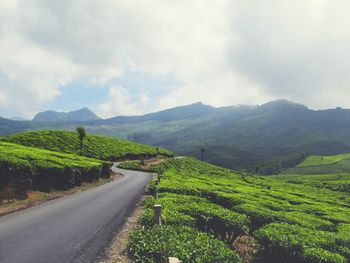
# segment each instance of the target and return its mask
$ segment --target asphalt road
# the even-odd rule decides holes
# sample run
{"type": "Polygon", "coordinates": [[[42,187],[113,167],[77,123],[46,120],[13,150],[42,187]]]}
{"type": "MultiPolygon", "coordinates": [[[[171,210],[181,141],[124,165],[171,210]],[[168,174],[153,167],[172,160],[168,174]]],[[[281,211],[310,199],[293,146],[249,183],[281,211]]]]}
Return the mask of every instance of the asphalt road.
{"type": "Polygon", "coordinates": [[[105,249],[133,209],[138,199],[144,192],[145,186],[151,178],[150,174],[140,172],[121,170],[113,166],[113,169],[124,175],[122,178],[98,187],[54,200],[11,214],[0,217],[0,263],[6,263],[43,262],[47,263],[66,262],[97,262],[103,258],[105,249]]]}

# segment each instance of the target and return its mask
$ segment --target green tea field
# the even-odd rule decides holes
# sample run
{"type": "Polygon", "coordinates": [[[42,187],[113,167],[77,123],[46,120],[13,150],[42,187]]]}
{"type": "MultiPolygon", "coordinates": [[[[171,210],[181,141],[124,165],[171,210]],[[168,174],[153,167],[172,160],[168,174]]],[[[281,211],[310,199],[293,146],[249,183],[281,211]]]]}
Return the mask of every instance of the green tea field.
{"type": "Polygon", "coordinates": [[[149,187],[158,198],[151,197],[145,203],[145,212],[141,220],[142,228],[132,234],[127,249],[128,253],[134,262],[164,262],[168,256],[178,257],[183,263],[192,262],[329,262],[347,262],[350,257],[350,198],[348,194],[336,191],[332,191],[302,184],[294,184],[268,177],[259,177],[233,171],[204,163],[192,158],[166,160],[155,168],[162,174],[159,184],[155,179],[149,187]],[[162,204],[162,227],[154,224],[153,204],[162,204]]]}
{"type": "Polygon", "coordinates": [[[79,185],[83,182],[90,181],[103,177],[109,177],[110,173],[109,169],[112,164],[108,162],[76,155],[57,152],[4,142],[0,142],[0,199],[6,199],[5,192],[11,192],[14,198],[25,198],[26,191],[29,189],[35,189],[43,191],[48,191],[52,189],[68,189],[74,186],[79,185]]]}
{"type": "Polygon", "coordinates": [[[337,191],[341,191],[350,193],[350,154],[340,154],[342,155],[328,156],[317,156],[313,155],[308,157],[303,162],[299,164],[294,167],[284,170],[281,174],[270,176],[272,177],[292,183],[299,184],[303,184],[312,186],[320,188],[325,188],[337,191]]]}
{"type": "MultiPolygon", "coordinates": [[[[158,148],[132,142],[126,140],[110,138],[105,136],[87,135],[84,141],[84,145],[82,155],[93,158],[112,161],[122,158],[144,156],[144,157],[157,155],[172,156],[174,153],[162,148],[158,148]]],[[[0,140],[32,147],[41,148],[49,150],[67,153],[78,154],[80,153],[79,142],[77,135],[75,132],[51,130],[43,130],[41,131],[32,131],[20,133],[1,138],[0,140]]]]}

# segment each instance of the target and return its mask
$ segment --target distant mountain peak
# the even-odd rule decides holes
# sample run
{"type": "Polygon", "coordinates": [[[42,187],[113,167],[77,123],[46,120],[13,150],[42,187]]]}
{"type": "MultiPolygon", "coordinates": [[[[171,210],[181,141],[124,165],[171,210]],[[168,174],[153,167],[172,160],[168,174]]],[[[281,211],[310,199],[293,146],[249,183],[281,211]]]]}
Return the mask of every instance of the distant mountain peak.
{"type": "Polygon", "coordinates": [[[96,115],[89,109],[85,107],[83,108],[78,110],[67,112],[61,112],[50,110],[38,113],[33,119],[33,121],[48,122],[63,122],[84,121],[89,121],[98,120],[101,118],[96,115]]]}

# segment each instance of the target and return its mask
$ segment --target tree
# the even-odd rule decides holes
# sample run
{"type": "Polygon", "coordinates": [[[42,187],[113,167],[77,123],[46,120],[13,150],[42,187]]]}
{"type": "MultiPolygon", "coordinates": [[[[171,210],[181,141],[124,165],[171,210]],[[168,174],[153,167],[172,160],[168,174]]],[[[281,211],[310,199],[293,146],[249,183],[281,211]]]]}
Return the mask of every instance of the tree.
{"type": "Polygon", "coordinates": [[[83,140],[85,139],[86,135],[85,128],[83,127],[77,127],[76,130],[78,134],[80,142],[80,155],[82,155],[83,147],[83,140]]]}
{"type": "Polygon", "coordinates": [[[203,145],[200,149],[201,155],[201,160],[204,161],[204,154],[207,150],[203,145]]]}
{"type": "Polygon", "coordinates": [[[255,170],[255,174],[258,175],[261,169],[262,168],[258,165],[256,165],[254,169],[255,170]]]}

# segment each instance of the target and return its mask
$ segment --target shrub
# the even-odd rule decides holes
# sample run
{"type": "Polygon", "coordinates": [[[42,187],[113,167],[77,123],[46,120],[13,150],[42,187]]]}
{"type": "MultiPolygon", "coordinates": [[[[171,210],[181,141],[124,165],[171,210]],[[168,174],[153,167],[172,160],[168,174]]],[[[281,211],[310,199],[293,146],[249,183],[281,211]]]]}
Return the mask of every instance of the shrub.
{"type": "Polygon", "coordinates": [[[74,186],[78,185],[82,182],[95,180],[101,177],[109,177],[111,163],[70,154],[66,154],[9,143],[4,142],[0,142],[0,190],[9,185],[11,185],[15,182],[22,182],[16,185],[14,191],[19,189],[23,192],[30,188],[45,191],[49,191],[52,189],[68,189],[74,186]]]}
{"type": "MultiPolygon", "coordinates": [[[[111,161],[127,158],[149,157],[158,155],[158,154],[166,156],[173,156],[173,153],[165,149],[145,145],[136,143],[121,139],[112,138],[104,136],[87,135],[84,140],[84,146],[82,151],[82,155],[87,157],[111,161]]],[[[80,154],[80,140],[75,132],[52,130],[43,130],[41,131],[32,131],[19,133],[1,138],[1,140],[13,143],[60,152],[76,154],[80,154]]]]}
{"type": "Polygon", "coordinates": [[[131,235],[127,248],[128,253],[134,262],[150,263],[152,262],[157,263],[168,262],[167,258],[171,256],[179,258],[184,263],[204,262],[209,263],[225,262],[229,263],[240,262],[239,257],[222,242],[206,234],[189,227],[161,226],[163,227],[156,226],[148,229],[140,229],[136,231],[131,235]]]}

